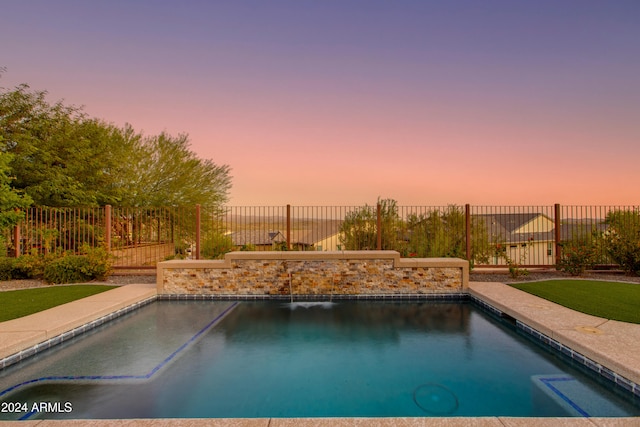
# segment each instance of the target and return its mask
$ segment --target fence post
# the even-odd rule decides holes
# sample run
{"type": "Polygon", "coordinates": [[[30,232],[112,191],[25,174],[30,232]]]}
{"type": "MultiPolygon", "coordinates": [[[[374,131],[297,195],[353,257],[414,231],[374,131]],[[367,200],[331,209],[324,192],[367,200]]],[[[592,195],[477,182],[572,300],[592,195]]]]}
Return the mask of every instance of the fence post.
{"type": "Polygon", "coordinates": [[[18,223],[14,228],[14,240],[15,254],[15,258],[18,258],[21,254],[21,233],[20,224],[18,223]]]}
{"type": "Polygon", "coordinates": [[[286,238],[287,250],[291,250],[291,243],[290,245],[291,239],[290,240],[291,226],[291,205],[287,203],[286,208],[286,238]]]}
{"type": "Polygon", "coordinates": [[[465,204],[465,222],[466,244],[466,258],[469,262],[471,259],[471,221],[470,208],[470,204],[465,204]]]}
{"type": "Polygon", "coordinates": [[[381,227],[382,229],[381,212],[381,204],[377,202],[377,250],[382,250],[382,232],[381,227]]]}
{"type": "Polygon", "coordinates": [[[556,203],[554,207],[555,213],[554,212],[555,218],[554,217],[555,225],[555,265],[557,268],[560,264],[562,255],[561,252],[561,209],[560,204],[556,203]]]}
{"type": "Polygon", "coordinates": [[[111,252],[112,229],[112,205],[105,205],[105,243],[107,252],[111,252]]]}
{"type": "Polygon", "coordinates": [[[198,260],[200,259],[200,255],[201,225],[201,206],[200,204],[196,204],[196,222],[195,226],[196,228],[195,232],[196,234],[196,238],[195,259],[198,260]]]}

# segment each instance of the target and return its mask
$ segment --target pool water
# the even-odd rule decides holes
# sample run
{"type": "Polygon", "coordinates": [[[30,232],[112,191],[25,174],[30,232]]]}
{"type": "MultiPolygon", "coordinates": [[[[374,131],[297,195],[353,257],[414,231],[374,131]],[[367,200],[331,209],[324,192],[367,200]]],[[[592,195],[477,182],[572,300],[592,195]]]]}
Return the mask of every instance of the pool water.
{"type": "Polygon", "coordinates": [[[341,301],[336,303],[235,302],[211,301],[158,301],[85,335],[0,372],[0,403],[15,410],[0,412],[0,419],[79,418],[331,417],[513,416],[639,416],[639,400],[571,364],[562,356],[532,342],[513,327],[467,302],[444,303],[424,302],[341,301]]]}

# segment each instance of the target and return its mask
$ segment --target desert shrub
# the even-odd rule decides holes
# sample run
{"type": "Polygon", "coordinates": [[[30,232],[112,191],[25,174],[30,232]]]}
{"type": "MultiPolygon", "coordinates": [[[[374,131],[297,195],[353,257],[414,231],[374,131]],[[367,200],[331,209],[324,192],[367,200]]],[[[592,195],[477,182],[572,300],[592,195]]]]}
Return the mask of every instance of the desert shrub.
{"type": "Polygon", "coordinates": [[[13,272],[15,261],[13,258],[5,257],[0,257],[0,281],[11,280],[13,279],[13,272]]]}
{"type": "Polygon", "coordinates": [[[103,248],[92,248],[88,246],[83,246],[82,251],[82,255],[64,254],[63,256],[48,260],[45,264],[43,274],[43,279],[50,283],[75,283],[94,280],[103,280],[111,273],[111,255],[103,248]]]}
{"type": "Polygon", "coordinates": [[[529,275],[529,270],[521,266],[527,258],[529,251],[531,247],[531,242],[528,242],[523,245],[524,249],[520,251],[519,259],[513,259],[507,252],[507,248],[505,244],[499,243],[496,244],[494,249],[495,251],[495,255],[505,260],[505,262],[507,265],[510,276],[514,279],[529,275]]]}
{"type": "Polygon", "coordinates": [[[68,283],[76,283],[90,280],[90,277],[82,271],[88,268],[89,261],[85,256],[75,255],[66,255],[62,257],[55,259],[45,265],[43,277],[46,282],[55,284],[68,283]]]}
{"type": "Polygon", "coordinates": [[[640,275],[640,211],[636,210],[618,210],[610,213],[607,217],[605,222],[609,225],[609,229],[604,233],[605,246],[608,253],[611,257],[626,273],[640,275]]]}
{"type": "Polygon", "coordinates": [[[282,241],[284,242],[277,242],[272,244],[273,250],[276,251],[288,251],[289,249],[288,245],[286,241],[282,241]]]}
{"type": "Polygon", "coordinates": [[[562,243],[562,257],[559,264],[558,269],[566,272],[572,275],[577,276],[583,274],[586,269],[594,268],[597,258],[597,249],[592,239],[586,236],[581,236],[570,241],[562,243]]]}
{"type": "Polygon", "coordinates": [[[205,239],[202,244],[201,249],[201,257],[208,259],[216,259],[224,257],[225,253],[232,251],[233,247],[233,243],[231,237],[220,234],[213,234],[205,239]]]}
{"type": "Polygon", "coordinates": [[[82,248],[83,253],[88,262],[84,265],[82,272],[92,280],[103,280],[108,277],[112,270],[112,256],[105,248],[99,247],[92,248],[85,244],[82,248]]]}
{"type": "Polygon", "coordinates": [[[614,239],[609,240],[607,247],[607,251],[615,262],[621,266],[619,267],[628,274],[640,275],[640,239],[635,240],[622,238],[614,239]]]}
{"type": "Polygon", "coordinates": [[[14,267],[14,279],[38,279],[43,277],[44,271],[44,267],[47,261],[50,261],[57,257],[57,254],[53,254],[45,256],[35,253],[22,255],[15,260],[14,267]]]}

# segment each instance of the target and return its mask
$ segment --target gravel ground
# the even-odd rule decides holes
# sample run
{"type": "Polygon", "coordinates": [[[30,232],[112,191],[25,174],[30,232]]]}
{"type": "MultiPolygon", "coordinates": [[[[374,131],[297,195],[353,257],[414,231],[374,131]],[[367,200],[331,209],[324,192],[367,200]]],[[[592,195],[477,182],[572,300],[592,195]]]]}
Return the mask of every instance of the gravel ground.
{"type": "MultiPolygon", "coordinates": [[[[478,269],[470,272],[470,281],[513,283],[560,278],[576,278],[567,274],[553,270],[531,270],[528,274],[513,278],[506,271],[484,270],[478,269]]],[[[136,270],[131,274],[116,274],[111,276],[105,281],[90,282],[94,284],[119,285],[123,285],[137,283],[155,283],[156,278],[154,270],[147,270],[142,272],[136,270]]],[[[640,276],[628,276],[620,273],[604,272],[598,272],[596,273],[587,273],[577,278],[587,279],[631,282],[640,284],[640,276]]],[[[45,283],[39,280],[13,280],[9,281],[0,281],[0,291],[14,290],[38,287],[54,286],[45,283]]]]}

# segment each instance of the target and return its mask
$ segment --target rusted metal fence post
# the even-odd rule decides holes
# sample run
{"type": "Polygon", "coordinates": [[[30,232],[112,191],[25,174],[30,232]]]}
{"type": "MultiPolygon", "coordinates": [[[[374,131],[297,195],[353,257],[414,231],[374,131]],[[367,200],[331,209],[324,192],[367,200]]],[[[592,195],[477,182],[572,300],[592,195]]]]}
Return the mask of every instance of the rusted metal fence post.
{"type": "Polygon", "coordinates": [[[196,210],[195,239],[196,240],[195,245],[196,243],[195,252],[195,259],[198,260],[200,259],[201,231],[201,206],[200,204],[196,204],[196,210]]]}
{"type": "Polygon", "coordinates": [[[15,257],[18,258],[21,254],[21,230],[19,222],[14,228],[14,237],[15,257]]]}
{"type": "Polygon", "coordinates": [[[105,217],[105,243],[106,249],[109,253],[111,250],[112,228],[112,205],[105,205],[105,209],[104,213],[105,217]]]}
{"type": "Polygon", "coordinates": [[[472,256],[471,251],[471,240],[472,236],[471,229],[471,223],[470,204],[465,204],[465,222],[466,244],[466,258],[469,262],[472,256]]]}
{"type": "Polygon", "coordinates": [[[286,208],[286,238],[287,250],[291,250],[291,205],[287,203],[286,208]]]}
{"type": "Polygon", "coordinates": [[[377,250],[382,250],[382,228],[381,209],[381,204],[377,202],[377,250]]]}
{"type": "Polygon", "coordinates": [[[559,266],[562,258],[561,248],[561,208],[560,204],[556,203],[554,207],[555,213],[554,212],[555,219],[554,217],[555,225],[555,263],[556,267],[559,266]]]}

